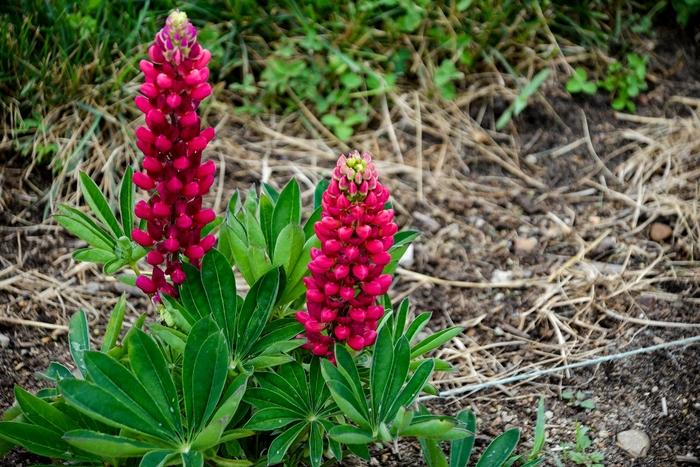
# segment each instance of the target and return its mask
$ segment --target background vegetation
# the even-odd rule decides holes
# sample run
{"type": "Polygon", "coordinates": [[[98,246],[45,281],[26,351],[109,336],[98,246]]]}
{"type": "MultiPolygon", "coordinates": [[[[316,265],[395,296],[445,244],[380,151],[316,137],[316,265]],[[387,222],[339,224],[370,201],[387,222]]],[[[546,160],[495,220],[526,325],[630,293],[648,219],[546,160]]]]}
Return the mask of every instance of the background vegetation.
{"type": "Polygon", "coordinates": [[[220,99],[233,104],[236,112],[254,115],[302,111],[307,128],[323,137],[347,142],[357,130],[376,122],[387,105],[386,96],[396,89],[418,89],[433,99],[454,100],[460,90],[471,85],[469,77],[481,72],[503,73],[520,97],[502,117],[499,127],[520,112],[546,75],[528,89],[526,83],[540,70],[553,65],[570,77],[567,89],[572,93],[606,92],[614,109],[635,111],[634,99],[645,89],[646,60],[643,39],[658,15],[676,15],[680,25],[688,24],[700,7],[698,0],[650,1],[586,1],[442,0],[288,1],[218,0],[213,1],[125,0],[120,2],[55,0],[13,0],[0,7],[0,88],[6,145],[40,163],[49,163],[56,174],[74,170],[81,160],[81,150],[63,151],[57,139],[67,135],[89,136],[129,116],[138,62],[162,18],[175,6],[185,10],[200,28],[200,40],[214,52],[213,73],[220,99]],[[559,58],[575,56],[576,69],[559,58]],[[90,123],[77,128],[65,119],[90,123]]]}

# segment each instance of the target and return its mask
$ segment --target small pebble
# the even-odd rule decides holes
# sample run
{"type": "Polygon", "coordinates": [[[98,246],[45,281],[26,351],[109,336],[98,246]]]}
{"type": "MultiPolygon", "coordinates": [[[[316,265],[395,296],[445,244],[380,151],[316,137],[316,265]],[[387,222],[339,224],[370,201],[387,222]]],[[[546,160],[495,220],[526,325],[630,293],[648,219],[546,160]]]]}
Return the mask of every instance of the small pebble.
{"type": "Polygon", "coordinates": [[[650,238],[658,243],[667,239],[671,236],[673,231],[667,224],[661,223],[656,222],[651,225],[650,232],[650,238]]]}
{"type": "Polygon", "coordinates": [[[515,253],[521,255],[525,255],[533,252],[537,246],[538,242],[536,238],[530,237],[521,237],[514,240],[514,249],[515,253]]]}
{"type": "Polygon", "coordinates": [[[10,338],[4,334],[0,333],[0,347],[4,348],[9,346],[10,342],[10,338]]]}
{"type": "Polygon", "coordinates": [[[617,438],[617,445],[625,451],[632,457],[636,458],[645,456],[650,446],[650,440],[647,434],[640,430],[634,429],[632,430],[628,430],[618,433],[617,438]]]}

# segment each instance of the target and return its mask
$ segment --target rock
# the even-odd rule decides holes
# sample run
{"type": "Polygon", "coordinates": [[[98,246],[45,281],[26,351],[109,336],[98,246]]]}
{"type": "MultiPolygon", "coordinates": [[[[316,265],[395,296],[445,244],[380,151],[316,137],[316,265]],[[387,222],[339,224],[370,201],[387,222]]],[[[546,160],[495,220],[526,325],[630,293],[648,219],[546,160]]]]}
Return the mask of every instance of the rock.
{"type": "Polygon", "coordinates": [[[640,430],[634,429],[617,433],[617,445],[622,449],[635,458],[642,457],[646,455],[650,446],[650,440],[647,434],[640,430]]]}
{"type": "Polygon", "coordinates": [[[656,222],[651,225],[650,232],[650,238],[658,243],[667,239],[671,236],[673,232],[671,228],[667,225],[663,223],[656,222]]]}
{"type": "Polygon", "coordinates": [[[0,347],[5,348],[9,346],[10,342],[10,338],[4,334],[0,333],[0,347]]]}
{"type": "Polygon", "coordinates": [[[499,269],[493,271],[491,279],[492,284],[493,283],[497,283],[508,282],[512,279],[513,275],[514,274],[510,271],[497,270],[499,269]]]}
{"type": "Polygon", "coordinates": [[[532,237],[521,237],[514,240],[514,249],[515,253],[521,255],[525,255],[533,252],[537,246],[538,242],[536,238],[532,237]]]}

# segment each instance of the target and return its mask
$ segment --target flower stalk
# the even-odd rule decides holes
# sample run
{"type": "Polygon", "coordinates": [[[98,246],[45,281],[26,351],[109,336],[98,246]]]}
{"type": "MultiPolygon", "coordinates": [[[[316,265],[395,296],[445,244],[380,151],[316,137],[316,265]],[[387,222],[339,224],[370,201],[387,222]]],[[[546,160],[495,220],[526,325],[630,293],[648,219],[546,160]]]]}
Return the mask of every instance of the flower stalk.
{"type": "Polygon", "coordinates": [[[345,342],[353,349],[358,351],[373,344],[376,340],[378,320],[383,316],[384,310],[377,302],[377,297],[386,293],[392,281],[391,275],[383,273],[384,267],[392,261],[388,250],[393,244],[393,237],[398,229],[395,223],[393,210],[384,208],[390,195],[389,190],[378,182],[378,175],[370,154],[355,151],[340,156],[332,176],[332,180],[322,197],[322,218],[313,226],[322,248],[310,250],[312,260],[308,266],[312,276],[305,278],[307,289],[307,310],[296,313],[297,320],[304,325],[307,342],[304,347],[316,355],[333,358],[333,342],[345,342]]]}
{"type": "Polygon", "coordinates": [[[189,21],[185,13],[176,10],[170,14],[163,29],[157,33],[155,40],[148,50],[150,60],[142,60],[139,65],[145,79],[134,102],[144,114],[146,125],[138,128],[136,134],[138,147],[144,155],[142,171],[134,173],[133,180],[136,186],[148,192],[150,198],[138,202],[135,207],[136,216],[146,221],[146,229],[133,229],[132,238],[142,246],[150,249],[145,261],[153,267],[151,276],[143,274],[137,278],[136,285],[157,300],[159,292],[177,297],[177,288],[186,278],[182,266],[182,255],[198,268],[202,257],[214,246],[216,239],[212,234],[201,237],[201,229],[216,218],[214,210],[202,207],[202,198],[212,186],[216,169],[213,160],[202,162],[202,153],[215,135],[213,127],[202,129],[198,109],[200,102],[211,94],[212,88],[208,82],[211,53],[197,42],[197,30],[189,21]]]}

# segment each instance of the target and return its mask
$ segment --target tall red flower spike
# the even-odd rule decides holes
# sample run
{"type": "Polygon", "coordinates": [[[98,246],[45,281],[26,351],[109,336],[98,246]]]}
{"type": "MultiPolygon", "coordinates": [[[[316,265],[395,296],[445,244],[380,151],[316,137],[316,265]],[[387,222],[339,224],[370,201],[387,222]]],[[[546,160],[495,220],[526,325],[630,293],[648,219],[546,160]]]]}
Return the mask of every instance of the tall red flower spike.
{"type": "Polygon", "coordinates": [[[136,172],[133,177],[134,184],[149,192],[150,200],[138,202],[135,207],[135,215],[147,222],[146,230],[134,229],[131,236],[138,244],[150,249],[145,259],[153,268],[152,276],[142,275],[137,278],[136,285],[157,300],[160,292],[177,297],[177,286],[185,280],[181,259],[182,254],[194,265],[198,267],[204,254],[214,246],[216,239],[211,234],[201,238],[201,229],[216,218],[214,210],[202,208],[202,196],[208,192],[214,181],[215,165],[211,160],[202,163],[202,152],[215,135],[214,128],[202,129],[197,110],[200,102],[211,94],[212,89],[208,82],[209,70],[207,66],[212,54],[197,43],[197,30],[189,21],[186,14],[176,10],[170,14],[163,29],[157,33],[155,40],[148,50],[150,60],[141,60],[140,68],[146,78],[134,103],[145,115],[146,125],[136,129],[137,145],[144,155],[141,172],[136,172]]]}
{"type": "Polygon", "coordinates": [[[340,155],[329,186],[323,195],[321,220],[316,223],[314,227],[322,249],[312,249],[311,254],[312,259],[308,266],[312,276],[305,278],[307,289],[307,311],[296,313],[297,320],[304,325],[307,342],[303,347],[318,355],[333,359],[333,342],[346,342],[352,348],[358,351],[375,343],[377,323],[384,313],[383,307],[377,304],[377,297],[387,292],[392,280],[391,275],[382,274],[384,267],[392,260],[388,251],[393,243],[393,237],[398,229],[395,223],[393,210],[384,208],[390,195],[389,190],[380,184],[371,154],[355,152],[340,155]]]}

